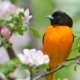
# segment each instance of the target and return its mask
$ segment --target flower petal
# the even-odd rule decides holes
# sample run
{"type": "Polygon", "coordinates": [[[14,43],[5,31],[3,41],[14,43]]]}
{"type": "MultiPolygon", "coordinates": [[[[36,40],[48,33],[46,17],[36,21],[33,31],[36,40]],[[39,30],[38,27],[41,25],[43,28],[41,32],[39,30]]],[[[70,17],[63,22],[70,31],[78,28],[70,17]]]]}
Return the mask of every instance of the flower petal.
{"type": "Polygon", "coordinates": [[[24,12],[24,9],[22,8],[17,8],[15,13],[18,14],[21,12],[24,12]]]}
{"type": "Polygon", "coordinates": [[[32,15],[29,15],[29,21],[32,17],[32,15]]]}
{"type": "Polygon", "coordinates": [[[49,63],[50,60],[48,55],[44,55],[44,63],[49,63]]]}
{"type": "Polygon", "coordinates": [[[18,57],[22,63],[24,63],[26,58],[24,54],[20,53],[19,52],[18,57]]]}
{"type": "Polygon", "coordinates": [[[25,16],[29,16],[29,9],[26,9],[26,11],[24,13],[25,16]]]}
{"type": "Polygon", "coordinates": [[[23,52],[26,57],[29,53],[29,49],[24,49],[23,52]]]}

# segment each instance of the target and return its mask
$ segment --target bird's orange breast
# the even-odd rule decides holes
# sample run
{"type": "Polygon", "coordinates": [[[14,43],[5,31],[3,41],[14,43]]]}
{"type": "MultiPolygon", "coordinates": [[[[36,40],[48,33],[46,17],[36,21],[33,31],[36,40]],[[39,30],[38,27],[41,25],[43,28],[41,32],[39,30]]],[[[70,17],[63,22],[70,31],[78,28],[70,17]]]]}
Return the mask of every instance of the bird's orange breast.
{"type": "Polygon", "coordinates": [[[72,28],[70,28],[67,26],[60,26],[52,27],[54,26],[49,26],[45,33],[44,39],[43,42],[44,42],[43,47],[43,52],[44,54],[48,54],[50,58],[50,67],[52,68],[56,66],[63,62],[65,60],[67,60],[65,59],[69,57],[67,56],[69,56],[73,41],[73,33],[71,29],[72,28]],[[54,65],[55,63],[55,66],[54,65]]]}

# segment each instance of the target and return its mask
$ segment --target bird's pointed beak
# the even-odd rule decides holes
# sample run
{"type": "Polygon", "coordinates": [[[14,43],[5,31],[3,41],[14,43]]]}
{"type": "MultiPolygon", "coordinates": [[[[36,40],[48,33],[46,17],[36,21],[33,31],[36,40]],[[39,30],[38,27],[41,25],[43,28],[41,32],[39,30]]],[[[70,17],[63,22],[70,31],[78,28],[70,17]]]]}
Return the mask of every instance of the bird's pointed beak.
{"type": "Polygon", "coordinates": [[[45,17],[48,17],[46,18],[52,19],[54,18],[50,15],[49,15],[45,17]]]}

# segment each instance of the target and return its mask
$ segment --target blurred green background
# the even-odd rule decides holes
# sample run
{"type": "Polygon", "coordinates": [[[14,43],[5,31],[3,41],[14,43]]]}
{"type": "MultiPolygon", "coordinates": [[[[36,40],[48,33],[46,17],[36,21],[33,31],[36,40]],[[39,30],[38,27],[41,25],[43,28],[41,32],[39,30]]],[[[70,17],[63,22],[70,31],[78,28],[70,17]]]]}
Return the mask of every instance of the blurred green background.
{"type": "MultiPolygon", "coordinates": [[[[41,38],[37,39],[30,33],[29,33],[30,35],[29,36],[31,40],[30,39],[30,43],[23,47],[26,47],[40,49],[42,48],[42,37],[46,28],[49,27],[47,26],[51,24],[50,23],[48,19],[47,20],[46,15],[48,15],[57,10],[60,10],[65,12],[71,16],[73,20],[74,24],[73,25],[73,29],[72,27],[74,34],[75,34],[80,32],[80,0],[12,0],[10,1],[18,6],[20,6],[26,8],[24,9],[29,8],[32,15],[33,15],[33,19],[30,21],[30,25],[28,25],[37,29],[41,36],[41,38]]],[[[74,69],[74,65],[71,65],[70,67],[66,69],[67,68],[59,70],[56,74],[56,80],[65,80],[65,78],[68,78],[68,80],[80,80],[80,74],[79,76],[80,72],[80,66],[78,66],[76,72],[74,69]]],[[[76,37],[73,45],[73,48],[76,48],[78,46],[80,39],[80,37],[76,37]]],[[[74,52],[73,50],[69,58],[76,57],[74,56],[80,55],[80,52],[79,54],[78,50],[74,50],[74,52]]]]}

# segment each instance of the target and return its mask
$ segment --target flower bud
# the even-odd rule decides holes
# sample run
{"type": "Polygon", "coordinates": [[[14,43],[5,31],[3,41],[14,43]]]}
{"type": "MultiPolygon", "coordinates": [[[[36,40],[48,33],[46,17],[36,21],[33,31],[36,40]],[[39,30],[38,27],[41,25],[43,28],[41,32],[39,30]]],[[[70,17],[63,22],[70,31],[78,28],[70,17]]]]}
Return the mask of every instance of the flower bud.
{"type": "Polygon", "coordinates": [[[8,28],[2,28],[1,33],[2,35],[8,38],[12,37],[11,36],[11,33],[8,28]]]}

